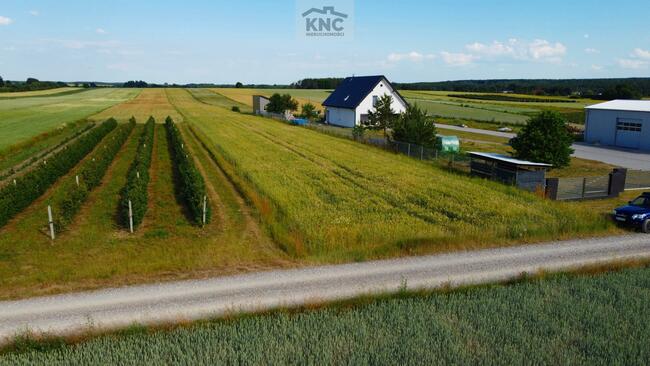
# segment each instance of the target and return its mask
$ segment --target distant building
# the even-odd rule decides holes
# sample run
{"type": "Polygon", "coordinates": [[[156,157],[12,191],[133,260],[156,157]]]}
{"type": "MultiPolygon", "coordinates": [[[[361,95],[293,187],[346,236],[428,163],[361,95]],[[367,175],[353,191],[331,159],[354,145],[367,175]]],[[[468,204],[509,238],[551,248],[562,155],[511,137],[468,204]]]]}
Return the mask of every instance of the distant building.
{"type": "Polygon", "coordinates": [[[392,96],[392,101],[391,108],[398,114],[404,112],[408,104],[405,100],[390,83],[384,76],[365,76],[361,77],[349,77],[343,80],[337,88],[323,103],[325,110],[325,119],[327,123],[334,125],[345,127],[354,127],[368,120],[368,112],[374,110],[375,105],[380,97],[387,95],[392,96]]]}
{"type": "Polygon", "coordinates": [[[253,95],[253,108],[254,114],[261,115],[267,115],[266,106],[269,102],[269,100],[267,97],[260,95],[253,95]]]}
{"type": "Polygon", "coordinates": [[[584,138],[586,142],[618,147],[645,150],[650,150],[650,101],[634,100],[615,100],[586,107],[586,112],[585,133],[584,138]]]}

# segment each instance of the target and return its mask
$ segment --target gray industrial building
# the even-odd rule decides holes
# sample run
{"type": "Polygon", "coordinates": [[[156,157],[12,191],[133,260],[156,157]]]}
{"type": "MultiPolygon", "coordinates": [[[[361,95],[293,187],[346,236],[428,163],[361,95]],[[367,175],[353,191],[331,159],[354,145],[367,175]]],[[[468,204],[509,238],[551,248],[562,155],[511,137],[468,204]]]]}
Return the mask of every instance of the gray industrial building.
{"type": "Polygon", "coordinates": [[[640,100],[615,100],[586,107],[585,142],[603,145],[642,150],[650,150],[650,101],[640,100]]]}

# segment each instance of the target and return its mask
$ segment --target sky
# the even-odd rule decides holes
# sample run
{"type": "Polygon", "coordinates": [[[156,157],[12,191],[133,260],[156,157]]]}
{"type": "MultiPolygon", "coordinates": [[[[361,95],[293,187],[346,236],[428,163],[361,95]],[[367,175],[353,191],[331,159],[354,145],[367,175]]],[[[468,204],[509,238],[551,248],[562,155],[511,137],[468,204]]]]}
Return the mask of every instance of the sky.
{"type": "Polygon", "coordinates": [[[162,0],[2,0],[0,4],[0,76],[14,81],[34,77],[43,80],[119,82],[136,79],[152,82],[187,83],[191,82],[224,83],[286,84],[307,77],[334,77],[381,74],[396,82],[434,81],[468,79],[650,77],[650,0],[588,1],[584,0],[558,1],[436,0],[432,1],[346,0],[186,0],[182,1],[162,0]],[[318,7],[336,4],[348,13],[345,37],[305,37],[300,33],[304,20],[300,16],[308,4],[318,7]]]}

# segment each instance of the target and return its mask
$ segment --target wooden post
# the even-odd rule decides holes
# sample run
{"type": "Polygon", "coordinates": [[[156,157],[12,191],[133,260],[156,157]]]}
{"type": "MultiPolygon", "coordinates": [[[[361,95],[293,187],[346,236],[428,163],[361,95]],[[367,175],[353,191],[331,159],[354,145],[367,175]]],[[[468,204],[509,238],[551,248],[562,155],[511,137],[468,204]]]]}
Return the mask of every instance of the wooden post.
{"type": "Polygon", "coordinates": [[[48,221],[50,232],[51,241],[55,239],[54,225],[53,221],[53,217],[51,207],[49,204],[47,208],[48,210],[48,221]]]}
{"type": "Polygon", "coordinates": [[[207,196],[204,195],[203,204],[203,215],[202,220],[204,226],[206,223],[207,205],[207,196]]]}
{"type": "Polygon", "coordinates": [[[411,145],[409,142],[408,144],[407,154],[410,158],[411,147],[411,145]]]}
{"type": "Polygon", "coordinates": [[[129,217],[129,228],[131,233],[133,233],[133,223],[132,208],[132,204],[130,199],[128,202],[129,209],[128,213],[129,217]]]}
{"type": "Polygon", "coordinates": [[[420,160],[423,160],[423,151],[424,147],[422,145],[421,148],[420,160]]]}

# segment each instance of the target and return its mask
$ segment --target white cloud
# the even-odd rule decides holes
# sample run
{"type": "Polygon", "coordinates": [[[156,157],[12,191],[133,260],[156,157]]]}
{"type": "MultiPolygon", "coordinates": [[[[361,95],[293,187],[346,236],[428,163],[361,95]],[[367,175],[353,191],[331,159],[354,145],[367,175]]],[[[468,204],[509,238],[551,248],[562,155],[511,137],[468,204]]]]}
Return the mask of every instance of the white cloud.
{"type": "Polygon", "coordinates": [[[29,14],[32,16],[39,16],[40,14],[41,13],[37,10],[33,10],[29,11],[29,14]]]}
{"type": "Polygon", "coordinates": [[[523,41],[515,38],[511,38],[504,42],[495,40],[491,43],[484,43],[476,42],[466,45],[465,48],[470,54],[489,59],[504,58],[511,58],[517,60],[531,60],[543,62],[552,62],[557,63],[562,61],[562,58],[566,53],[567,48],[560,42],[552,43],[546,40],[538,39],[531,42],[523,41]]]}
{"type": "Polygon", "coordinates": [[[4,16],[0,16],[0,25],[1,25],[5,26],[10,24],[14,21],[12,19],[4,16]]]}
{"type": "Polygon", "coordinates": [[[110,70],[122,71],[126,71],[130,70],[130,65],[129,65],[125,63],[118,63],[114,64],[110,64],[105,67],[110,70]]]}
{"type": "Polygon", "coordinates": [[[647,60],[650,60],[650,51],[641,49],[642,48],[634,48],[632,56],[634,57],[647,60]]]}
{"type": "Polygon", "coordinates": [[[603,66],[599,65],[591,65],[591,69],[595,71],[599,71],[603,70],[603,66]]]}
{"type": "Polygon", "coordinates": [[[593,48],[585,48],[584,51],[585,53],[592,54],[597,54],[601,52],[597,49],[593,48]]]}
{"type": "Polygon", "coordinates": [[[107,34],[108,32],[102,28],[97,28],[96,31],[96,33],[101,34],[107,34]]]}
{"type": "Polygon", "coordinates": [[[447,64],[451,66],[463,66],[471,64],[476,60],[481,57],[475,55],[463,53],[452,53],[444,51],[441,54],[443,61],[447,64]]]}
{"type": "Polygon", "coordinates": [[[436,55],[430,54],[424,54],[414,51],[407,53],[392,53],[388,55],[388,62],[399,62],[403,60],[406,60],[414,62],[420,62],[426,59],[428,60],[436,58],[436,55]]]}
{"type": "Polygon", "coordinates": [[[111,48],[116,48],[122,45],[119,41],[112,40],[104,41],[90,41],[76,40],[54,39],[44,39],[43,42],[62,46],[62,47],[70,49],[98,48],[104,48],[102,49],[111,48]]]}
{"type": "Polygon", "coordinates": [[[647,61],[635,59],[618,59],[617,62],[620,67],[626,69],[646,69],[648,66],[649,62],[647,61]]]}

